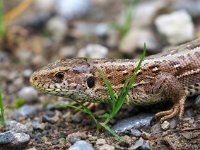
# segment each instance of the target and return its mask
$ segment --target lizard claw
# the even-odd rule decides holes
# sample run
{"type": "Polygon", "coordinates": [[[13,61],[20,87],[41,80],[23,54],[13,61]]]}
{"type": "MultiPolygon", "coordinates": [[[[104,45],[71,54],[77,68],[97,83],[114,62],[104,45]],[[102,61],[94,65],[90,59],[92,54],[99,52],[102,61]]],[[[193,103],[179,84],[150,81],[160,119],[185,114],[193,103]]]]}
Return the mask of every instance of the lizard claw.
{"type": "Polygon", "coordinates": [[[174,106],[169,110],[160,112],[155,115],[156,118],[161,118],[160,121],[161,123],[168,119],[170,119],[177,115],[178,114],[180,119],[184,118],[183,117],[184,109],[185,98],[186,99],[185,97],[181,99],[178,103],[174,104],[174,106]]]}

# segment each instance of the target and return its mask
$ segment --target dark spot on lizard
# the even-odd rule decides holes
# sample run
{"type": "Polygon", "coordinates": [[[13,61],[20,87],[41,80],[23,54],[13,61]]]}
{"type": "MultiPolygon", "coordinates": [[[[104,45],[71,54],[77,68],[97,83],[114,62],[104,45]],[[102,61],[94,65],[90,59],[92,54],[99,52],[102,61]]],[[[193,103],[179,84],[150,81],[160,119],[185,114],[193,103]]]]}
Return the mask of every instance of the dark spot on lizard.
{"type": "Polygon", "coordinates": [[[125,65],[120,65],[119,67],[118,65],[117,71],[122,71],[126,70],[126,69],[125,65]]]}

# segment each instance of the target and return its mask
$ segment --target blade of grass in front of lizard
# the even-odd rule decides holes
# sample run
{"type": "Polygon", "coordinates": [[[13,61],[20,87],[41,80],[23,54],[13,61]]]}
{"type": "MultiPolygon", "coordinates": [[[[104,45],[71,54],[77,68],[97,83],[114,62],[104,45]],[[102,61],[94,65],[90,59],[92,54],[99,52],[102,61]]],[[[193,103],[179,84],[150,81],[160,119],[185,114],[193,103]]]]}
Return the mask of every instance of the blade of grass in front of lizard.
{"type": "Polygon", "coordinates": [[[4,112],[3,99],[3,94],[0,90],[0,110],[1,114],[0,115],[1,119],[1,123],[3,127],[5,127],[5,123],[4,112]]]}
{"type": "MultiPolygon", "coordinates": [[[[119,111],[124,103],[126,99],[127,95],[131,88],[134,83],[137,73],[138,72],[146,54],[147,48],[145,43],[144,42],[144,46],[142,55],[134,72],[130,80],[128,80],[126,79],[123,87],[119,95],[116,99],[112,100],[112,109],[109,115],[109,116],[104,123],[106,124],[110,122],[115,115],[116,117],[116,115],[119,111]]],[[[100,71],[102,78],[107,87],[108,91],[112,91],[113,92],[109,92],[110,96],[110,97],[114,97],[114,95],[110,95],[114,93],[113,90],[113,89],[110,83],[106,79],[102,72],[100,71]]]]}

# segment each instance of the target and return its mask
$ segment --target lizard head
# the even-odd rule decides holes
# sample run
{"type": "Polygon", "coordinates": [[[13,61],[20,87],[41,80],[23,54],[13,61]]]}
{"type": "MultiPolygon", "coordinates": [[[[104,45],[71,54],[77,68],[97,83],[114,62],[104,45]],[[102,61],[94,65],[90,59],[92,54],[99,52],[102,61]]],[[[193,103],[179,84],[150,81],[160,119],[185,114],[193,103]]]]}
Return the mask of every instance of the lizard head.
{"type": "Polygon", "coordinates": [[[105,95],[103,98],[102,92],[98,94],[98,91],[94,91],[97,84],[98,80],[93,73],[97,71],[98,73],[98,70],[96,66],[94,71],[94,66],[92,66],[88,59],[84,58],[76,58],[78,59],[73,59],[61,60],[51,64],[45,67],[40,70],[33,73],[30,79],[31,84],[37,89],[41,91],[42,92],[49,93],[49,94],[68,98],[76,100],[89,101],[95,101],[95,102],[101,99],[101,100],[105,98],[105,95]]]}

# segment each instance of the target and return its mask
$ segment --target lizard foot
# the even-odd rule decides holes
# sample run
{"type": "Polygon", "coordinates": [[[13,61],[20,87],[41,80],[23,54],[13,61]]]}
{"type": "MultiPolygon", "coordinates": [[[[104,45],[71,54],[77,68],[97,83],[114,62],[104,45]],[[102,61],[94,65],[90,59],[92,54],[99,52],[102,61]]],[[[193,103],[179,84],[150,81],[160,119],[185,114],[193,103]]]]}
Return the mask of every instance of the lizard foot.
{"type": "Polygon", "coordinates": [[[184,97],[177,103],[175,103],[173,107],[169,110],[160,112],[155,115],[156,118],[161,118],[160,121],[161,123],[168,119],[170,119],[177,115],[178,114],[180,119],[182,119],[184,111],[184,107],[185,101],[186,98],[184,97]]]}

